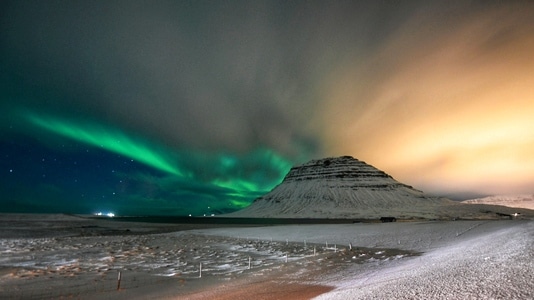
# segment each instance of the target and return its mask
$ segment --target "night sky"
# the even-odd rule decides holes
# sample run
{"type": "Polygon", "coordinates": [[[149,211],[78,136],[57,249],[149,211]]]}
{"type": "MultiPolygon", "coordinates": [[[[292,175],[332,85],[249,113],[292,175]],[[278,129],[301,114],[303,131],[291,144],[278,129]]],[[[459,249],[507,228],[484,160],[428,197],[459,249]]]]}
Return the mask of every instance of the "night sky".
{"type": "Polygon", "coordinates": [[[461,199],[490,194],[534,193],[534,3],[530,1],[0,1],[0,212],[90,213],[111,211],[119,215],[210,215],[240,209],[278,184],[293,165],[328,156],[351,155],[391,174],[396,179],[431,194],[461,199]]]}

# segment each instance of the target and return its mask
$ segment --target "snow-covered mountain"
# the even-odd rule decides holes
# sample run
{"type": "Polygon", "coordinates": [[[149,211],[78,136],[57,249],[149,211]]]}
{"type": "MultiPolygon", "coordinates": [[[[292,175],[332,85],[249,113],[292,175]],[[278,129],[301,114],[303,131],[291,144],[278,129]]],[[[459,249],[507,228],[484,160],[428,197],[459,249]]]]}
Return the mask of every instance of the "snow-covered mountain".
{"type": "Polygon", "coordinates": [[[292,168],[281,183],[270,192],[254,201],[249,207],[224,216],[231,217],[272,218],[377,218],[381,217],[442,219],[461,218],[489,218],[497,216],[496,210],[502,214],[514,213],[508,207],[491,207],[483,205],[468,205],[442,198],[426,196],[422,191],[417,190],[410,186],[399,182],[384,172],[364,162],[349,156],[342,157],[318,159],[292,168]]]}
{"type": "Polygon", "coordinates": [[[462,203],[473,204],[482,204],[499,205],[518,208],[524,208],[534,210],[534,195],[530,194],[525,195],[498,195],[481,198],[479,198],[462,201],[462,203]]]}

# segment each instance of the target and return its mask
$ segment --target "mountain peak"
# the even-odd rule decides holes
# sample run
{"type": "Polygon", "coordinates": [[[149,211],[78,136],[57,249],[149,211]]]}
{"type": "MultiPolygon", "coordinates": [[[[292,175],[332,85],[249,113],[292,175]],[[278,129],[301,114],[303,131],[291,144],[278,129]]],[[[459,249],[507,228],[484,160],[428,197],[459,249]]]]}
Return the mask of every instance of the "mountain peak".
{"type": "Polygon", "coordinates": [[[431,197],[410,186],[397,181],[391,176],[373,166],[349,156],[340,156],[313,160],[290,169],[283,181],[270,192],[263,196],[258,198],[248,207],[239,211],[224,215],[228,217],[261,218],[320,218],[343,219],[377,219],[381,217],[395,217],[399,219],[454,219],[458,218],[481,219],[492,219],[505,217],[518,212],[526,216],[534,216],[534,211],[524,210],[501,206],[477,204],[463,204],[443,198],[431,197]]]}
{"type": "Polygon", "coordinates": [[[362,161],[360,161],[350,156],[342,156],[340,157],[334,157],[312,160],[304,164],[292,168],[285,177],[283,182],[286,183],[296,181],[336,181],[345,182],[345,185],[350,182],[354,188],[363,187],[385,187],[386,185],[395,186],[401,185],[410,188],[410,186],[404,185],[396,181],[388,174],[362,161]]]}
{"type": "Polygon", "coordinates": [[[269,193],[255,200],[251,206],[229,215],[237,217],[290,218],[374,218],[390,214],[394,209],[397,216],[409,216],[408,211],[418,205],[423,211],[427,211],[429,206],[449,200],[439,199],[425,196],[422,192],[408,185],[398,182],[386,173],[364,162],[349,156],[340,156],[313,160],[292,168],[285,177],[282,183],[277,186],[269,193]]]}

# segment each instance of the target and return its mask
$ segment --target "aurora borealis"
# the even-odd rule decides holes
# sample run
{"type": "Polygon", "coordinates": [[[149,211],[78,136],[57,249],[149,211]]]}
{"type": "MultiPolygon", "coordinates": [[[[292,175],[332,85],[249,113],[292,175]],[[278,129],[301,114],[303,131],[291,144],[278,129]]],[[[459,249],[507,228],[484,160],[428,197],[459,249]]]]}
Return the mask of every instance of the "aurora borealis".
{"type": "MultiPolygon", "coordinates": [[[[91,203],[93,211],[117,211],[131,215],[148,214],[164,215],[168,214],[183,215],[187,212],[192,215],[200,215],[220,213],[242,208],[279,182],[291,166],[290,162],[268,150],[258,149],[244,155],[179,151],[165,148],[158,144],[120,132],[116,128],[88,122],[70,121],[41,114],[37,115],[30,112],[23,112],[21,117],[35,127],[35,131],[43,130],[42,134],[50,133],[74,142],[75,147],[85,148],[82,155],[72,153],[51,154],[38,152],[44,158],[36,162],[26,162],[22,164],[41,165],[35,171],[43,174],[38,187],[48,192],[52,189],[59,198],[65,191],[77,193],[81,200],[91,203]],[[61,180],[61,188],[41,183],[48,181],[49,169],[54,170],[52,181],[61,180]],[[94,187],[85,187],[84,182],[99,183],[94,187]],[[81,190],[69,191],[73,184],[78,185],[81,190]],[[70,179],[62,178],[61,173],[67,173],[70,179]],[[126,200],[135,201],[134,205],[122,202],[126,200]],[[52,162],[47,162],[50,158],[54,157],[52,162]],[[78,159],[84,162],[82,166],[78,159]],[[65,181],[71,182],[65,185],[65,181]]],[[[60,201],[66,208],[53,205],[51,211],[60,211],[73,205],[66,200],[60,201]]],[[[79,206],[86,210],[91,209],[87,202],[79,206]]],[[[15,156],[14,151],[5,150],[8,155],[15,156]]],[[[16,202],[15,211],[23,210],[16,202]]],[[[42,204],[35,207],[43,210],[42,204]]],[[[66,148],[63,142],[60,148],[66,148]]],[[[60,199],[54,199],[50,202],[56,202],[60,199]]],[[[13,167],[8,172],[13,173],[13,167]]]]}
{"type": "Polygon", "coordinates": [[[84,125],[32,114],[26,114],[26,119],[32,124],[62,136],[93,146],[102,148],[139,161],[158,170],[180,176],[185,175],[180,170],[167,159],[157,154],[154,150],[143,146],[143,141],[133,141],[127,136],[118,132],[114,132],[114,130],[97,125],[86,124],[84,125]]]}
{"type": "Polygon", "coordinates": [[[193,1],[2,1],[0,8],[0,104],[1,184],[2,211],[88,213],[111,210],[121,215],[200,215],[230,211],[243,207],[278,184],[292,165],[320,157],[350,155],[380,168],[398,180],[429,193],[461,199],[476,195],[534,193],[534,133],[534,4],[526,1],[193,1]]]}

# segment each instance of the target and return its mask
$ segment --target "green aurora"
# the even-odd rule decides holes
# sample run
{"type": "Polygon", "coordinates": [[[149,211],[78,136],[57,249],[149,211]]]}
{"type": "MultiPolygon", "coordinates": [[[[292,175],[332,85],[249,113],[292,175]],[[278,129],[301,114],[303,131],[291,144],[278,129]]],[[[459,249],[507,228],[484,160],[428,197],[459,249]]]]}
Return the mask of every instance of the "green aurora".
{"type": "Polygon", "coordinates": [[[194,194],[202,194],[214,189],[219,191],[212,206],[220,211],[234,210],[248,206],[253,199],[271,190],[276,184],[280,183],[293,164],[287,159],[268,149],[257,149],[243,155],[228,153],[207,153],[179,151],[163,147],[155,142],[124,132],[116,128],[95,122],[79,121],[74,121],[46,114],[38,114],[28,110],[23,110],[21,116],[32,126],[65,138],[127,157],[162,173],[164,177],[172,177],[174,181],[182,183],[174,187],[166,185],[165,189],[183,189],[192,193],[188,185],[194,185],[194,194]]]}
{"type": "Polygon", "coordinates": [[[163,150],[155,150],[155,147],[151,147],[145,142],[140,139],[134,139],[117,130],[96,124],[77,124],[62,119],[39,115],[27,111],[24,115],[27,120],[34,125],[41,128],[65,137],[96,147],[101,147],[107,150],[139,161],[158,170],[179,176],[184,176],[184,173],[163,153],[163,150]]]}

